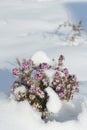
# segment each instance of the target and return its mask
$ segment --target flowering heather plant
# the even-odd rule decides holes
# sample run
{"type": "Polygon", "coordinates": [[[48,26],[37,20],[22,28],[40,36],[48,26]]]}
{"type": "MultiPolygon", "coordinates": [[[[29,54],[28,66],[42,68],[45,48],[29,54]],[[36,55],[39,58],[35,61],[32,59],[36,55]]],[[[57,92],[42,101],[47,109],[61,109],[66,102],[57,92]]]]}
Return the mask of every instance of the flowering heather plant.
{"type": "Polygon", "coordinates": [[[58,62],[59,60],[58,65],[58,69],[56,69],[56,70],[52,84],[52,87],[56,93],[57,93],[61,100],[67,100],[68,101],[72,99],[73,98],[73,94],[76,92],[79,92],[78,86],[78,82],[76,76],[74,75],[70,75],[68,70],[69,69],[65,68],[62,67],[64,59],[65,59],[64,56],[60,55],[62,56],[60,56],[58,62]]]}
{"type": "Polygon", "coordinates": [[[68,69],[63,67],[63,63],[64,59],[65,59],[63,55],[60,55],[59,59],[58,60],[57,66],[52,66],[46,63],[42,63],[37,66],[35,65],[31,59],[27,60],[25,58],[22,62],[22,64],[17,58],[18,68],[13,68],[13,74],[15,78],[16,76],[16,81],[14,82],[12,86],[11,91],[12,92],[14,96],[17,101],[22,101],[27,100],[31,106],[32,105],[38,111],[42,113],[42,118],[46,118],[46,116],[50,114],[47,113],[49,113],[47,107],[47,103],[49,99],[48,93],[46,92],[46,88],[49,87],[51,87],[57,94],[61,100],[66,100],[68,101],[72,99],[75,92],[79,92],[77,79],[75,75],[70,75],[68,69]],[[51,71],[53,70],[54,72],[53,79],[50,84],[50,78],[46,73],[47,70],[51,71]]]}
{"type": "MultiPolygon", "coordinates": [[[[65,73],[64,76],[61,76],[61,73],[58,78],[56,75],[57,74],[55,74],[53,82],[52,81],[53,86],[52,87],[56,93],[57,93],[61,100],[67,100],[68,101],[73,98],[73,95],[74,93],[79,91],[78,86],[78,81],[77,83],[75,75],[67,75],[67,77],[65,73]]],[[[58,73],[57,71],[56,73],[58,73]]]]}
{"type": "Polygon", "coordinates": [[[14,69],[13,70],[13,74],[16,79],[16,80],[13,84],[11,90],[14,95],[15,99],[18,101],[28,100],[29,103],[33,106],[40,112],[42,112],[47,111],[46,104],[48,100],[48,95],[46,91],[45,90],[46,87],[49,86],[49,80],[45,73],[44,72],[43,68],[46,69],[48,69],[48,65],[45,63],[38,65],[40,66],[35,66],[32,60],[30,58],[27,62],[27,60],[23,60],[22,64],[17,58],[17,60],[19,67],[14,69]]]}

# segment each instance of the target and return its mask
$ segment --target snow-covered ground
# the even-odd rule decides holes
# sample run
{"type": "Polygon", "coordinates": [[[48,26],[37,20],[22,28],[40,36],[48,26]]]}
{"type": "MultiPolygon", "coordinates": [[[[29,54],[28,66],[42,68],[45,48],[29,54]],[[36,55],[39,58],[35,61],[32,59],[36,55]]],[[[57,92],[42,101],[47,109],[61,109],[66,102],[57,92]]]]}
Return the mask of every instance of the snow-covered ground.
{"type": "Polygon", "coordinates": [[[0,107],[0,130],[19,130],[17,129],[24,130],[35,130],[39,129],[46,130],[70,130],[68,129],[75,130],[86,130],[87,126],[87,88],[87,44],[86,37],[79,38],[72,46],[72,43],[68,41],[62,41],[55,32],[58,27],[58,25],[66,21],[72,21],[76,22],[82,20],[84,26],[87,30],[87,18],[86,14],[87,10],[87,0],[82,1],[76,0],[22,0],[0,0],[0,92],[0,107]],[[16,63],[15,59],[18,58],[22,59],[25,58],[30,58],[33,54],[39,51],[43,51],[47,54],[50,59],[57,59],[60,54],[64,55],[66,59],[64,64],[69,68],[70,72],[76,74],[80,83],[80,93],[74,97],[74,100],[69,103],[65,102],[62,103],[62,107],[60,111],[59,111],[57,115],[53,115],[46,123],[41,120],[37,113],[33,110],[31,108],[27,102],[18,103],[14,101],[9,99],[8,95],[10,86],[12,85],[14,78],[12,77],[11,70],[15,67],[16,63]]]}

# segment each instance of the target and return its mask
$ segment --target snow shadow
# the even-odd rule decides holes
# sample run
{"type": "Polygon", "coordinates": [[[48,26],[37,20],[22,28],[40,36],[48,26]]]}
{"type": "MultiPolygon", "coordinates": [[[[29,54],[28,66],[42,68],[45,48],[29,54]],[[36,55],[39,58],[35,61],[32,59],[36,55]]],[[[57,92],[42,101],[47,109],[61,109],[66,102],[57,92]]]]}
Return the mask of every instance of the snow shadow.
{"type": "Polygon", "coordinates": [[[71,120],[75,120],[73,121],[77,120],[78,121],[79,120],[79,116],[83,111],[83,106],[82,106],[85,100],[87,100],[87,81],[80,81],[79,84],[80,82],[79,91],[80,91],[79,94],[74,95],[74,96],[73,100],[69,102],[65,101],[62,102],[62,107],[60,111],[58,113],[51,116],[47,119],[46,118],[45,122],[56,120],[54,121],[61,122],[66,122],[71,120]]]}
{"type": "Polygon", "coordinates": [[[11,92],[10,91],[10,88],[14,80],[14,79],[11,72],[10,71],[6,69],[7,70],[0,70],[0,91],[7,93],[11,92]]]}
{"type": "MultiPolygon", "coordinates": [[[[67,12],[68,18],[70,18],[70,13],[71,11],[72,15],[76,22],[79,22],[81,20],[83,23],[83,27],[87,29],[87,2],[74,2],[76,3],[72,2],[74,3],[69,3],[65,4],[66,8],[68,8],[70,12],[67,12]]],[[[70,21],[72,20],[70,19],[69,19],[70,21]]]]}
{"type": "Polygon", "coordinates": [[[64,122],[72,120],[78,120],[78,117],[79,115],[82,111],[82,101],[83,103],[82,99],[78,98],[79,99],[76,99],[71,102],[63,102],[61,110],[56,114],[52,116],[50,116],[47,120],[46,118],[45,122],[56,120],[54,121],[60,122],[64,122]]]}

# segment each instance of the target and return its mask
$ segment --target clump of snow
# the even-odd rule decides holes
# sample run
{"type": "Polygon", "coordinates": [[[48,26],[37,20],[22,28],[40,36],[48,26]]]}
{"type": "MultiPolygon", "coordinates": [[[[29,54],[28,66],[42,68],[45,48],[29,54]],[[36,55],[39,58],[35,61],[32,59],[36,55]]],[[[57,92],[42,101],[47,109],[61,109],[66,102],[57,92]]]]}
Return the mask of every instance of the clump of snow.
{"type": "Polygon", "coordinates": [[[14,90],[14,94],[18,94],[19,92],[24,93],[26,92],[26,90],[25,86],[22,85],[18,87],[14,90]]]}
{"type": "MultiPolygon", "coordinates": [[[[16,88],[15,87],[13,99],[15,95],[15,98],[18,100],[20,100],[21,96],[20,94],[25,94],[26,96],[26,91],[27,91],[25,86],[23,85],[20,86],[16,88]]],[[[11,96],[10,97],[11,99],[11,96]]]]}
{"type": "Polygon", "coordinates": [[[49,77],[50,85],[52,83],[55,72],[55,70],[49,69],[50,70],[45,70],[46,75],[49,77]]]}
{"type": "Polygon", "coordinates": [[[46,90],[49,96],[49,101],[47,103],[47,107],[49,112],[58,113],[62,106],[61,100],[60,100],[58,96],[52,89],[53,88],[48,87],[46,90]]]}
{"type": "Polygon", "coordinates": [[[39,51],[37,52],[33,55],[31,59],[32,59],[35,64],[38,65],[41,63],[50,63],[50,61],[51,63],[50,58],[46,55],[47,54],[42,51],[39,51]]]}

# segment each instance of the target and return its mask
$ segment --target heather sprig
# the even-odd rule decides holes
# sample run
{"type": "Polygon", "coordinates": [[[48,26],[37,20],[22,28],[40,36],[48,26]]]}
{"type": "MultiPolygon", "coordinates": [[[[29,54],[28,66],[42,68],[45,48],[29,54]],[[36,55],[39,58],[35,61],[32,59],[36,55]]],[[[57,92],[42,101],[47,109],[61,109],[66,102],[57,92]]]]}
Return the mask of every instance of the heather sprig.
{"type": "MultiPolygon", "coordinates": [[[[35,65],[33,61],[30,59],[28,60],[24,59],[21,63],[17,58],[18,67],[13,69],[13,75],[16,79],[13,84],[11,90],[15,98],[15,100],[20,101],[27,100],[31,106],[33,106],[37,111],[42,112],[42,116],[43,114],[44,113],[49,113],[48,108],[47,110],[47,105],[46,105],[49,99],[48,93],[46,92],[46,88],[49,87],[51,87],[57,94],[61,100],[66,100],[68,101],[72,99],[75,92],[79,92],[78,83],[76,76],[70,74],[68,69],[66,68],[64,68],[64,62],[65,58],[63,55],[59,55],[61,56],[58,59],[58,63],[54,66],[50,65],[47,63],[42,63],[38,65],[35,65]],[[54,71],[54,73],[53,77],[50,83],[50,78],[47,74],[46,71],[54,71]]],[[[45,117],[46,119],[46,114],[45,117]]]]}

